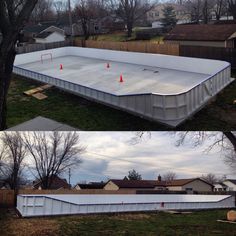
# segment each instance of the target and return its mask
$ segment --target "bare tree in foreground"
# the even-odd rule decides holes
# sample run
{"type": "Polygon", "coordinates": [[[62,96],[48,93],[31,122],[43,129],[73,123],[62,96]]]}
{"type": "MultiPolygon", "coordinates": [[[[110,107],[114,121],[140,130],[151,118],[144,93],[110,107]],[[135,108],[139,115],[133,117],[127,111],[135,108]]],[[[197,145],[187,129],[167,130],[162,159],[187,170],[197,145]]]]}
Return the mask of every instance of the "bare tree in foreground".
{"type": "Polygon", "coordinates": [[[21,181],[23,166],[24,168],[23,162],[25,158],[27,152],[23,141],[21,136],[19,132],[3,132],[0,138],[1,142],[1,148],[0,152],[4,163],[3,170],[2,170],[4,178],[9,185],[12,190],[16,191],[19,189],[20,181],[21,181]]]}
{"type": "Polygon", "coordinates": [[[38,0],[0,0],[0,34],[2,35],[2,39],[0,39],[0,130],[4,130],[6,127],[6,103],[8,90],[10,85],[10,81],[11,77],[16,53],[15,48],[16,43],[19,37],[19,33],[23,28],[25,24],[29,19],[32,12],[38,0]]]}
{"type": "Polygon", "coordinates": [[[224,154],[224,159],[226,164],[227,164],[231,167],[234,172],[236,172],[236,132],[229,132],[231,131],[225,132],[212,132],[201,131],[197,132],[178,132],[176,133],[177,137],[177,146],[179,146],[185,143],[186,142],[190,142],[194,147],[199,146],[207,141],[210,143],[205,151],[209,152],[210,151],[215,147],[219,147],[224,154]]]}
{"type": "Polygon", "coordinates": [[[80,145],[79,134],[75,132],[34,132],[32,133],[28,133],[24,135],[25,144],[34,161],[34,165],[36,173],[37,178],[42,184],[42,189],[47,189],[51,187],[53,177],[61,174],[70,168],[74,168],[78,166],[81,162],[81,158],[78,156],[86,149],[80,145]]]}

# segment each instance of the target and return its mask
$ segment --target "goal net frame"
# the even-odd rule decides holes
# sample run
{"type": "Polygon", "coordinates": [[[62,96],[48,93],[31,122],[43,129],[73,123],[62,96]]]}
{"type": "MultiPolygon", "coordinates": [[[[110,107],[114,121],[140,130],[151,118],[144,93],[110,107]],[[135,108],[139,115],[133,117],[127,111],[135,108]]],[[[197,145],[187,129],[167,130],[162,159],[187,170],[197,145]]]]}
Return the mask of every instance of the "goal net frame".
{"type": "Polygon", "coordinates": [[[43,65],[44,61],[49,60],[52,62],[53,58],[52,53],[48,53],[44,54],[41,54],[41,62],[43,65]],[[49,58],[46,58],[47,57],[49,58]]]}

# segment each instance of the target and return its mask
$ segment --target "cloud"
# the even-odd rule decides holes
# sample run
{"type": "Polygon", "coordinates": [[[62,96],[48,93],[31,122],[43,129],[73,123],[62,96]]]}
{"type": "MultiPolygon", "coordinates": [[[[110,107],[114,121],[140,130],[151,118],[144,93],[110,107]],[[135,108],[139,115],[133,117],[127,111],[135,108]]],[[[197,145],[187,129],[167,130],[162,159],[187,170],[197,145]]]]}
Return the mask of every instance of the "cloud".
{"type": "Polygon", "coordinates": [[[192,177],[196,177],[210,172],[220,176],[226,174],[232,177],[230,170],[224,163],[223,159],[217,148],[213,153],[203,153],[209,143],[209,140],[203,145],[194,148],[190,143],[179,147],[175,146],[176,136],[167,132],[152,132],[151,137],[144,140],[136,145],[130,145],[129,141],[136,134],[133,132],[81,132],[81,142],[87,146],[87,150],[83,157],[84,163],[78,170],[79,175],[75,172],[73,180],[77,182],[76,177],[84,178],[88,177],[88,181],[103,180],[109,178],[122,178],[127,174],[129,170],[134,169],[138,171],[146,179],[152,179],[156,178],[158,174],[162,174],[170,170],[176,172],[179,178],[192,177]]]}

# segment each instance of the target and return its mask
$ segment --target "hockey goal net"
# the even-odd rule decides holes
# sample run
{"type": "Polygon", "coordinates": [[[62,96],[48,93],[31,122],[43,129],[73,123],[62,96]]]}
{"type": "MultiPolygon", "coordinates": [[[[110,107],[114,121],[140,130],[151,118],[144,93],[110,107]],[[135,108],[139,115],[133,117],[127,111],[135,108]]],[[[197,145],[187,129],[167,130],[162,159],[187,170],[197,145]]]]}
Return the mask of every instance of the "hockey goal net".
{"type": "Polygon", "coordinates": [[[42,65],[45,61],[49,61],[48,60],[52,62],[53,58],[52,53],[48,53],[44,54],[41,54],[41,61],[42,65]]]}

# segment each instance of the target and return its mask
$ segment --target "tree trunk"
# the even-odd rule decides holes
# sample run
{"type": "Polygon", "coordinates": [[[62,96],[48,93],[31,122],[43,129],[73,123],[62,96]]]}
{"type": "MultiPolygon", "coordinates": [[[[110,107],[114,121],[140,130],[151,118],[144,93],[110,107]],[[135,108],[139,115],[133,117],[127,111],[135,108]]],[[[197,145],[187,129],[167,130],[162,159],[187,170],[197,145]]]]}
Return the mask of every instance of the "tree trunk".
{"type": "Polygon", "coordinates": [[[127,31],[127,37],[131,37],[132,36],[133,28],[133,24],[132,23],[128,23],[127,25],[127,29],[128,33],[127,31]]]}
{"type": "Polygon", "coordinates": [[[16,53],[15,50],[15,39],[13,43],[12,41],[7,39],[9,39],[15,35],[10,35],[4,39],[0,46],[0,130],[3,130],[7,128],[6,122],[7,108],[6,106],[7,102],[7,97],[8,91],[10,84],[11,77],[13,69],[13,66],[15,58],[16,53]]]}
{"type": "Polygon", "coordinates": [[[233,146],[236,153],[236,136],[231,132],[223,132],[225,136],[226,136],[233,146]]]}

